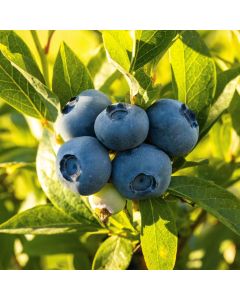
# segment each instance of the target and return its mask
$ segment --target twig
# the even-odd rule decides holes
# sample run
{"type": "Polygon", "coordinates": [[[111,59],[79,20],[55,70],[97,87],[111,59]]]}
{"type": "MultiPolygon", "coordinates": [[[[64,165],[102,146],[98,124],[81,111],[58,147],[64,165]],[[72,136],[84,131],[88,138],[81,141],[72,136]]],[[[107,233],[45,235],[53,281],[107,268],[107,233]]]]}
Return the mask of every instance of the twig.
{"type": "Polygon", "coordinates": [[[49,30],[49,33],[47,43],[45,47],[44,48],[44,52],[46,56],[49,52],[51,42],[53,34],[54,34],[55,30],[49,30]]]}

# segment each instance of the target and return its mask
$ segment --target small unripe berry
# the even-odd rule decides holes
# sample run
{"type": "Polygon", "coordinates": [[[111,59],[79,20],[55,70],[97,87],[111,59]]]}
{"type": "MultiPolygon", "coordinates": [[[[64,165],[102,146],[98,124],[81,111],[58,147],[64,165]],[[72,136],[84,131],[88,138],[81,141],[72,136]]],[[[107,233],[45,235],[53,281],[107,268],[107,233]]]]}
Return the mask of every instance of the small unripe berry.
{"type": "Polygon", "coordinates": [[[91,208],[99,215],[101,220],[103,221],[109,217],[110,216],[119,212],[123,210],[126,204],[126,199],[123,197],[121,195],[115,188],[112,184],[108,183],[100,190],[100,191],[88,197],[91,208]]]}

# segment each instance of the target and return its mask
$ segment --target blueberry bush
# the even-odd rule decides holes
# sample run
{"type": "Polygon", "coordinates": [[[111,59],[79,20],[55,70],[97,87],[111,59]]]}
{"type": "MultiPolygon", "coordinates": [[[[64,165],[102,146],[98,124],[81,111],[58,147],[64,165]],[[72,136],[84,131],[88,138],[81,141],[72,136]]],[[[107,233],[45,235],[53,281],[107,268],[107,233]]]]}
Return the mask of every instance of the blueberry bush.
{"type": "Polygon", "coordinates": [[[125,30],[89,31],[50,31],[0,31],[0,269],[48,269],[107,270],[144,269],[155,270],[200,269],[240,269],[240,31],[145,30],[129,31],[125,30]]]}

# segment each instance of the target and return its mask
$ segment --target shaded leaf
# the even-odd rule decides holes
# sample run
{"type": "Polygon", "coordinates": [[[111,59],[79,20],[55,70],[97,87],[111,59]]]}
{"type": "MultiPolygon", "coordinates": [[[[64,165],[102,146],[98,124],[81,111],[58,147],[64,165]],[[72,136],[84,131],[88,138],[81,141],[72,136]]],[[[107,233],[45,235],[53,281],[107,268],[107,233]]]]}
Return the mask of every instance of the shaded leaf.
{"type": "Polygon", "coordinates": [[[74,254],[74,261],[73,259],[74,268],[77,270],[91,270],[91,264],[87,251],[85,251],[82,249],[81,249],[77,252],[79,253],[74,254]]]}
{"type": "Polygon", "coordinates": [[[208,49],[197,32],[195,31],[184,31],[170,48],[170,60],[176,99],[177,99],[185,103],[195,112],[201,128],[206,121],[209,109],[212,102],[216,84],[216,73],[214,61],[210,56],[208,49]]]}
{"type": "Polygon", "coordinates": [[[208,159],[201,160],[197,161],[188,161],[184,159],[186,158],[180,157],[176,159],[175,159],[173,163],[173,173],[179,170],[179,169],[183,169],[188,168],[201,166],[208,165],[209,161],[208,159]]]}
{"type": "Polygon", "coordinates": [[[212,159],[209,165],[207,165],[199,167],[197,171],[198,177],[205,179],[209,181],[212,181],[217,184],[223,187],[224,187],[228,186],[234,171],[238,166],[238,164],[232,161],[228,163],[221,159],[212,159]]]}
{"type": "Polygon", "coordinates": [[[23,252],[29,255],[29,256],[33,256],[50,255],[64,253],[76,253],[81,250],[82,246],[79,240],[78,235],[74,234],[57,234],[59,235],[49,236],[35,236],[34,239],[30,240],[25,240],[22,242],[23,248],[23,252]]]}
{"type": "Polygon", "coordinates": [[[14,255],[14,244],[15,238],[16,237],[3,234],[0,234],[0,246],[1,244],[0,251],[0,270],[9,270],[9,266],[11,265],[11,260],[14,255]]]}
{"type": "Polygon", "coordinates": [[[126,270],[131,260],[133,250],[132,246],[131,241],[125,238],[117,236],[112,236],[108,238],[107,238],[100,246],[94,258],[93,265],[92,269],[97,270],[126,270]]]}
{"type": "Polygon", "coordinates": [[[59,50],[56,60],[54,64],[53,73],[52,87],[54,92],[58,95],[62,107],[73,97],[77,96],[81,92],[85,90],[94,88],[92,80],[90,75],[87,69],[72,50],[64,43],[62,43],[59,50]]]}
{"type": "Polygon", "coordinates": [[[0,99],[5,101],[16,109],[23,113],[36,118],[42,119],[46,119],[50,121],[55,121],[57,114],[56,103],[57,105],[57,99],[55,95],[45,86],[36,78],[29,74],[12,62],[0,51],[0,99]]]}
{"type": "Polygon", "coordinates": [[[187,199],[195,203],[213,215],[226,226],[239,235],[240,235],[240,200],[234,195],[228,191],[221,187],[211,182],[198,178],[194,177],[178,176],[173,176],[170,184],[169,191],[173,194],[187,199]]]}
{"type": "Polygon", "coordinates": [[[170,270],[174,268],[176,258],[177,248],[177,231],[175,221],[171,210],[166,202],[161,199],[151,198],[139,202],[142,222],[141,229],[141,245],[144,257],[147,267],[151,270],[170,270]]]}

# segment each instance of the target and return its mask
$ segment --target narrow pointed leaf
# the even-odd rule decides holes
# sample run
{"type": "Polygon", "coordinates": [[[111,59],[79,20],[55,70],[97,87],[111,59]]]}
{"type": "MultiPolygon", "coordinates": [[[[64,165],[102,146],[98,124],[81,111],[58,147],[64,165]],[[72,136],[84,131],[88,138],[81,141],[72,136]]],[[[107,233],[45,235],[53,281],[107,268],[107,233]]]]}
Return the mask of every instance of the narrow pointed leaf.
{"type": "Polygon", "coordinates": [[[53,77],[52,86],[53,90],[58,96],[60,100],[61,106],[62,107],[73,97],[77,96],[80,92],[88,89],[92,89],[94,86],[90,75],[87,69],[72,50],[64,43],[60,47],[54,66],[53,73],[53,77]]]}

